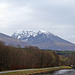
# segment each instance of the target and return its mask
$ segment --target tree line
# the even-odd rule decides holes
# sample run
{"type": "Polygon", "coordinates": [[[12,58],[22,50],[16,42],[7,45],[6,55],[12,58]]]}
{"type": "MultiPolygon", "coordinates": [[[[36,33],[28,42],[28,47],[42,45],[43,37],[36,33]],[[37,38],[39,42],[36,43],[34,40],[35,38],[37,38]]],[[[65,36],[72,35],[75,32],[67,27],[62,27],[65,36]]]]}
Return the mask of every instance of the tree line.
{"type": "Polygon", "coordinates": [[[58,66],[67,65],[71,65],[71,64],[75,65],[75,59],[74,61],[75,55],[67,55],[69,56],[58,55],[56,51],[44,50],[39,49],[38,47],[34,47],[30,46],[23,48],[17,47],[19,48],[8,46],[7,46],[2,42],[0,42],[0,71],[7,70],[11,70],[22,69],[37,68],[41,68],[45,67],[43,68],[48,67],[58,66]]]}
{"type": "Polygon", "coordinates": [[[66,66],[70,65],[74,65],[75,67],[75,51],[70,51],[66,50],[68,51],[56,51],[56,52],[59,56],[60,61],[59,65],[66,65],[66,66]]]}
{"type": "Polygon", "coordinates": [[[7,70],[23,69],[36,68],[41,68],[45,67],[58,66],[59,64],[58,65],[59,60],[59,56],[53,51],[45,51],[47,50],[44,51],[39,49],[38,47],[34,47],[30,46],[29,47],[21,48],[20,47],[18,48],[9,46],[5,46],[4,43],[1,42],[0,45],[0,71],[7,70]]]}

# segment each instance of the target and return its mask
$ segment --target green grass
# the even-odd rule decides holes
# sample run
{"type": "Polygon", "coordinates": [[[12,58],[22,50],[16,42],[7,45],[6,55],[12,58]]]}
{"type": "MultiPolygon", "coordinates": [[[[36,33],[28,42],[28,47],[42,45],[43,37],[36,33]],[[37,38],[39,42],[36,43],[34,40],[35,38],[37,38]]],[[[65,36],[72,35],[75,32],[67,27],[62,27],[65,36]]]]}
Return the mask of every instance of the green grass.
{"type": "Polygon", "coordinates": [[[46,68],[45,68],[33,69],[35,70],[31,69],[33,70],[24,71],[20,71],[8,73],[0,74],[1,75],[26,75],[38,73],[42,73],[46,72],[59,70],[64,69],[71,69],[71,67],[67,66],[59,66],[61,67],[56,68],[58,67],[46,68]]]}

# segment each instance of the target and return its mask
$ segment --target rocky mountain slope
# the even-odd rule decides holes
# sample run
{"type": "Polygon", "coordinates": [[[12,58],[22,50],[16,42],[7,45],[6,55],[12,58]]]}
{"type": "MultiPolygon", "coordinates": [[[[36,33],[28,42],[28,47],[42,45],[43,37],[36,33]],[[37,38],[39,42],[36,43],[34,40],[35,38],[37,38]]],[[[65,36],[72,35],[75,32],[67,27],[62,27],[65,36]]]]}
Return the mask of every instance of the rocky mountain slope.
{"type": "Polygon", "coordinates": [[[0,33],[0,41],[4,42],[6,45],[15,46],[16,47],[20,45],[22,47],[29,45],[28,44],[24,42],[21,41],[21,40],[14,38],[11,37],[7,35],[0,33]]]}
{"type": "Polygon", "coordinates": [[[75,44],[72,43],[61,38],[57,36],[52,34],[53,33],[42,31],[35,32],[33,31],[20,31],[22,32],[17,32],[12,35],[13,38],[19,39],[23,41],[24,42],[30,43],[30,45],[35,46],[37,46],[42,49],[46,49],[59,50],[75,50],[75,44]]]}

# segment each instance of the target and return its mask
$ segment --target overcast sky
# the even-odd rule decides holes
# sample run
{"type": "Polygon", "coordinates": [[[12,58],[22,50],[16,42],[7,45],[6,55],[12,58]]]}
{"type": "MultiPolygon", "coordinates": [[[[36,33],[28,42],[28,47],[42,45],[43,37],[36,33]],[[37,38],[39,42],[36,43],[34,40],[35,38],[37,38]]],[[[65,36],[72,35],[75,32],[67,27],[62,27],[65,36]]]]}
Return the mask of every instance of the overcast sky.
{"type": "Polygon", "coordinates": [[[50,32],[59,36],[74,43],[75,43],[75,0],[0,0],[0,32],[3,33],[10,35],[14,32],[20,30],[35,30],[33,31],[41,30],[50,31],[50,32]]]}

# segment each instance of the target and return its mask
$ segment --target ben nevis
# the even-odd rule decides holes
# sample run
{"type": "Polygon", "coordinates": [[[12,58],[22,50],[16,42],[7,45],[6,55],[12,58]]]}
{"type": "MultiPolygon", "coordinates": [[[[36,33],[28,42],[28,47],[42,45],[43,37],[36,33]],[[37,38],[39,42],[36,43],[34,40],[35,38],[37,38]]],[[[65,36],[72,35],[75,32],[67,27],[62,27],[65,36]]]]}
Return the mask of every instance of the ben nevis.
{"type": "Polygon", "coordinates": [[[38,32],[32,31],[19,31],[21,32],[17,32],[13,33],[12,37],[23,41],[24,42],[30,44],[32,46],[36,46],[40,48],[41,49],[45,49],[58,50],[70,50],[74,51],[75,49],[75,44],[72,43],[59,37],[59,36],[53,34],[47,31],[48,32],[44,31],[36,31],[38,32]]]}

